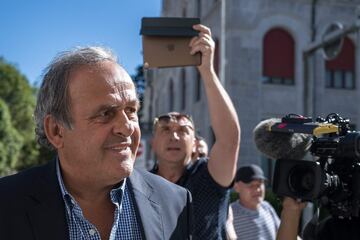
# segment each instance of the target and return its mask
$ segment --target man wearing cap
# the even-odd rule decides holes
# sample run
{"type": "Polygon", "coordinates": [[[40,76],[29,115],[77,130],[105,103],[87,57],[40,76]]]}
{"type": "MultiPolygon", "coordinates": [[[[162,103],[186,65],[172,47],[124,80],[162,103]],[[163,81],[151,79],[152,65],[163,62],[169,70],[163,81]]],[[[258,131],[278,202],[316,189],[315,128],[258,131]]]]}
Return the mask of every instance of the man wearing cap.
{"type": "Polygon", "coordinates": [[[265,187],[264,182],[266,179],[261,168],[256,165],[248,165],[239,168],[236,174],[234,185],[234,189],[239,195],[239,200],[231,204],[229,210],[229,215],[232,215],[233,221],[233,225],[236,235],[235,239],[254,240],[262,239],[271,240],[276,238],[276,235],[280,222],[279,218],[271,205],[264,200],[265,192],[265,187]]]}
{"type": "Polygon", "coordinates": [[[208,106],[211,123],[215,137],[215,141],[210,151],[208,158],[203,158],[191,163],[192,154],[195,149],[195,126],[190,116],[176,112],[172,112],[155,118],[152,148],[156,156],[157,164],[152,171],[170,181],[186,188],[191,192],[193,199],[194,228],[193,239],[224,239],[226,235],[225,225],[227,217],[229,194],[229,190],[235,175],[240,141],[240,128],[236,112],[231,100],[216,75],[213,64],[214,48],[215,44],[211,37],[210,29],[202,25],[195,25],[194,29],[200,31],[199,36],[192,39],[190,43],[191,53],[202,52],[202,63],[198,68],[202,78],[208,101],[208,106]]]}

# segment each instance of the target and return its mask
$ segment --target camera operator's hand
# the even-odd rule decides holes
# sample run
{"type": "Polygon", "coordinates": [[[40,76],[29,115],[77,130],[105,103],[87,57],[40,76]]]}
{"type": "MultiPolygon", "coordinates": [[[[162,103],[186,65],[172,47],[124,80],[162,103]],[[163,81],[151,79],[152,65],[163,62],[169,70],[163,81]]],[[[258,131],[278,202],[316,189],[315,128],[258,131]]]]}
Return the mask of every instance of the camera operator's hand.
{"type": "Polygon", "coordinates": [[[298,239],[297,235],[298,231],[298,228],[302,210],[306,207],[306,203],[304,202],[300,202],[294,199],[287,197],[285,197],[283,201],[283,208],[281,214],[281,221],[279,229],[277,235],[277,240],[293,240],[298,239]]]}
{"type": "Polygon", "coordinates": [[[289,197],[285,197],[282,203],[283,208],[282,212],[290,212],[294,213],[301,214],[301,212],[306,206],[306,202],[304,202],[298,201],[294,199],[289,197]]]}
{"type": "Polygon", "coordinates": [[[210,71],[214,71],[213,60],[214,59],[215,43],[212,38],[211,36],[211,32],[209,28],[203,25],[199,24],[192,26],[195,30],[199,31],[199,35],[193,38],[190,42],[189,46],[191,47],[191,51],[190,54],[194,54],[198,52],[201,52],[201,64],[198,68],[201,74],[205,74],[205,73],[210,71]]]}

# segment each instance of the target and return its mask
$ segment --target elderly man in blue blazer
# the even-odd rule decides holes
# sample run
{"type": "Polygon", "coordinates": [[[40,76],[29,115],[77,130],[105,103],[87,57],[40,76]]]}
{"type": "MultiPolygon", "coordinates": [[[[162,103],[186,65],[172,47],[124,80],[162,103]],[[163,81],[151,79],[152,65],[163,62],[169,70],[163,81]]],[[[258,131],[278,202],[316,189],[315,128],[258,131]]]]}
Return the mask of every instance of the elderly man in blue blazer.
{"type": "Polygon", "coordinates": [[[9,240],[14,239],[35,239],[39,240],[58,239],[95,239],[191,239],[191,197],[188,191],[159,177],[133,168],[134,162],[140,139],[140,131],[137,114],[139,103],[132,80],[109,50],[99,47],[87,47],[61,53],[52,62],[46,70],[39,93],[35,112],[36,132],[39,143],[57,151],[57,157],[46,165],[34,168],[0,179],[0,238],[9,240]]]}

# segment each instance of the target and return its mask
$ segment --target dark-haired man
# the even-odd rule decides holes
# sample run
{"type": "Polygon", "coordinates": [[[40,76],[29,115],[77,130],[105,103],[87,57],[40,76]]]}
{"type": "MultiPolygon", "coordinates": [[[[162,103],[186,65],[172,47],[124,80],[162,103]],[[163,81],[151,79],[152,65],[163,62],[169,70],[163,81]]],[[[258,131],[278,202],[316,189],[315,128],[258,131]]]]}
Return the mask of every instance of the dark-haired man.
{"type": "Polygon", "coordinates": [[[194,239],[224,239],[226,235],[225,227],[226,223],[229,189],[235,174],[240,140],[240,128],[236,112],[231,100],[217,77],[213,66],[214,48],[214,42],[211,37],[210,29],[202,25],[195,25],[194,29],[200,31],[199,36],[192,39],[190,43],[191,53],[202,52],[202,63],[198,68],[202,77],[207,97],[211,123],[215,136],[215,141],[208,157],[197,160],[194,164],[191,163],[192,155],[195,145],[195,126],[190,116],[177,112],[173,112],[157,117],[154,122],[154,130],[152,147],[157,159],[157,164],[152,171],[172,182],[189,189],[193,196],[194,222],[194,239]]]}

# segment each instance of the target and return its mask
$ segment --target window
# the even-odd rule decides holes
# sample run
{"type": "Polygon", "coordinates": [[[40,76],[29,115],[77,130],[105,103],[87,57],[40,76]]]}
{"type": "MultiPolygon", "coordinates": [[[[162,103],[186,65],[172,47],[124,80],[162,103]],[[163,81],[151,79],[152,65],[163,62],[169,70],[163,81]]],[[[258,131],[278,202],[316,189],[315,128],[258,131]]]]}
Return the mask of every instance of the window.
{"type": "Polygon", "coordinates": [[[325,85],[327,88],[348,89],[355,89],[355,76],[354,72],[355,66],[355,48],[353,42],[347,37],[345,36],[342,49],[338,56],[334,59],[325,62],[325,67],[326,71],[325,78],[325,85]]]}
{"type": "Polygon", "coordinates": [[[294,56],[295,54],[294,41],[291,35],[286,31],[280,28],[274,28],[266,33],[263,42],[263,83],[275,84],[292,85],[294,84],[294,56]]]}

